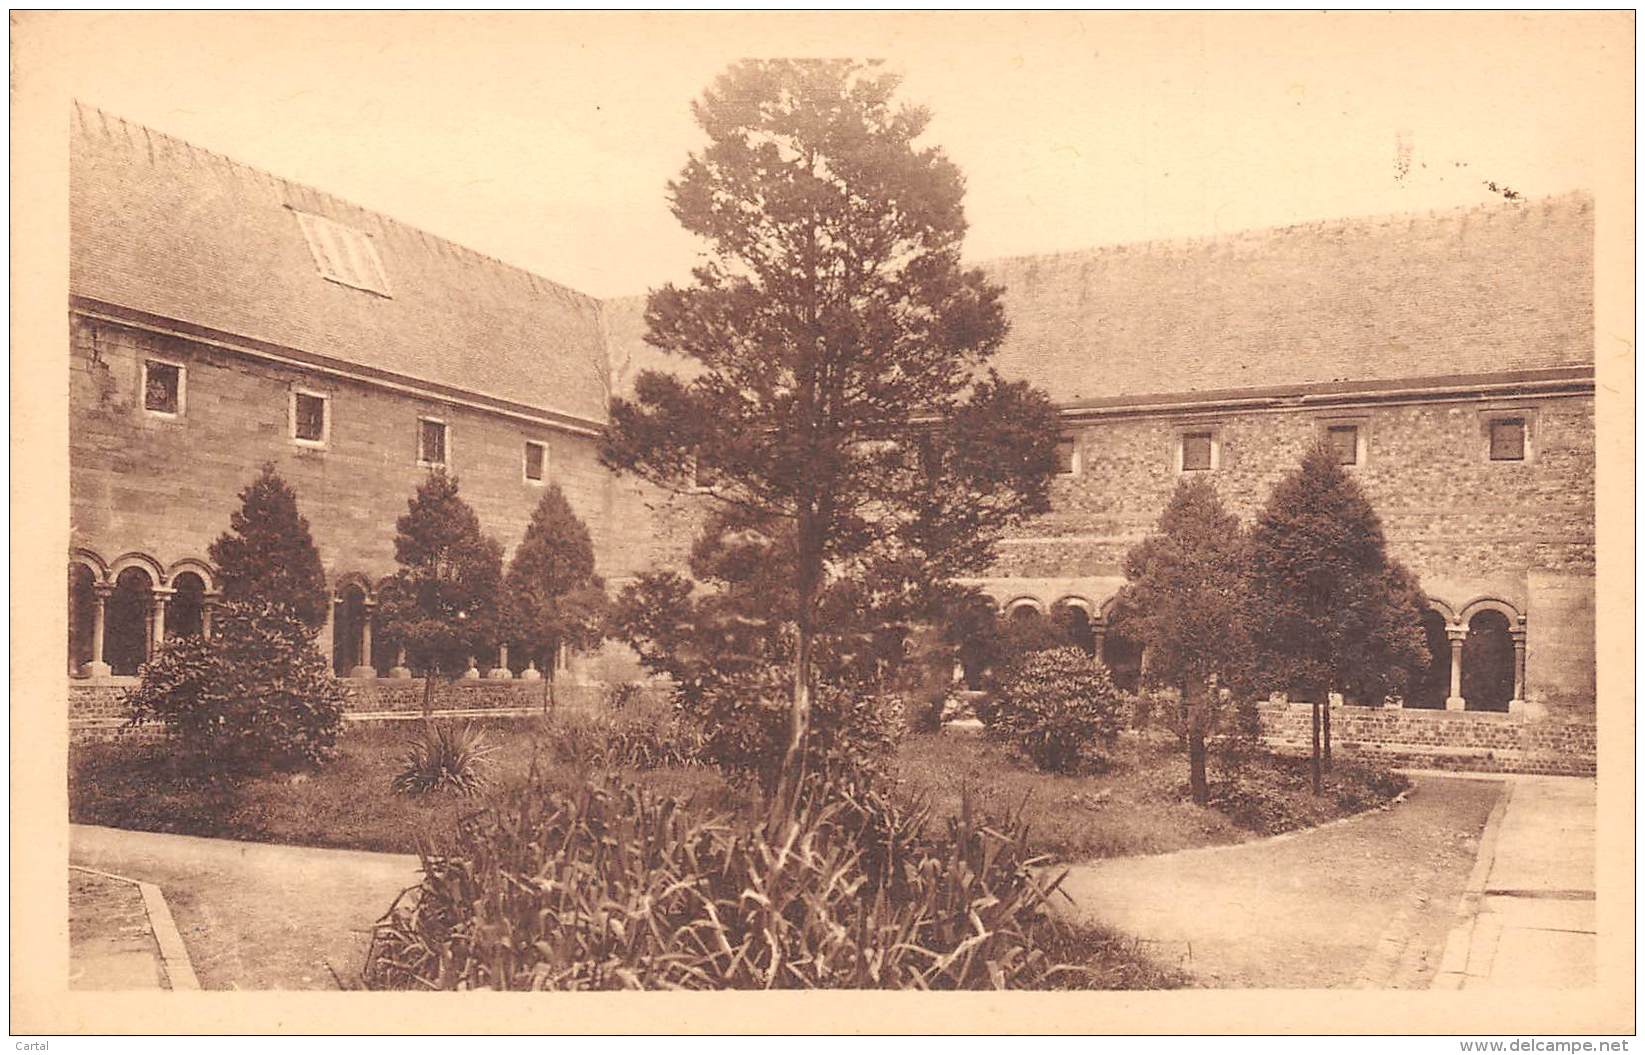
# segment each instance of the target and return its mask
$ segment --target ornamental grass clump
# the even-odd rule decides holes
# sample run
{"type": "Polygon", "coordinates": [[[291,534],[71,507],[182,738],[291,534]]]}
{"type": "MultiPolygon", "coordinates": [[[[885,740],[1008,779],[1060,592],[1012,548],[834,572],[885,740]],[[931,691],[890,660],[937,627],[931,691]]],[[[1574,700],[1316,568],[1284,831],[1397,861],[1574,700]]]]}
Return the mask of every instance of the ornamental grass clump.
{"type": "Polygon", "coordinates": [[[470,724],[437,723],[429,721],[419,736],[407,742],[407,750],[402,759],[403,769],[392,779],[391,786],[396,794],[423,795],[443,790],[466,796],[476,794],[486,786],[485,768],[496,747],[488,743],[483,728],[470,724]]]}
{"type": "Polygon", "coordinates": [[[859,789],[846,794],[815,779],[805,787],[795,817],[766,827],[736,825],[723,816],[696,814],[683,804],[613,780],[562,792],[533,781],[512,789],[462,823],[450,854],[422,854],[423,881],[399,897],[375,929],[363,977],[370,988],[543,990],[842,988],[975,989],[1080,987],[1094,984],[1090,968],[1060,963],[1048,949],[1080,949],[1079,932],[1045,911],[1062,878],[1044,874],[1045,859],[1032,854],[1020,819],[995,826],[966,807],[934,832],[924,811],[901,812],[859,789]]]}

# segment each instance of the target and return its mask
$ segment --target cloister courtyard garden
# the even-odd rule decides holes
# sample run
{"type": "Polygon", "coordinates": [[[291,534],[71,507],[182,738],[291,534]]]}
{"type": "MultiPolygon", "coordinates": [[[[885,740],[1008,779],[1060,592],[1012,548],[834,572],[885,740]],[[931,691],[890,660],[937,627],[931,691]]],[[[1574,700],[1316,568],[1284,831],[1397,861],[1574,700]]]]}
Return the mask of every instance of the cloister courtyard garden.
{"type": "MultiPolygon", "coordinates": [[[[508,553],[444,467],[431,468],[401,509],[366,510],[393,539],[395,570],[378,585],[362,655],[383,649],[418,699],[413,708],[374,714],[316,645],[336,597],[296,492],[272,464],[242,487],[239,508],[210,551],[215,607],[180,634],[156,633],[119,705],[124,725],[70,748],[70,819],[78,825],[282,847],[416,856],[418,874],[338,924],[295,917],[251,927],[204,888],[275,882],[228,865],[170,876],[210,983],[422,989],[815,988],[1158,988],[1194,985],[1426,984],[1495,799],[1477,784],[1404,776],[1333,735],[1348,714],[1398,708],[1434,667],[1418,578],[1390,556],[1377,511],[1329,441],[1310,448],[1243,522],[1207,473],[1182,472],[1157,524],[1128,546],[1107,632],[1136,644],[1136,663],[1111,671],[1085,622],[1067,611],[1005,613],[975,584],[1011,531],[1049,511],[1062,425],[1046,393],[987,369],[1009,325],[998,288],[961,264],[963,179],[939,151],[914,146],[928,115],[893,103],[895,79],[855,62],[745,62],[726,71],[695,109],[709,142],[669,188],[674,215],[709,248],[693,284],[650,294],[646,340],[690,369],[640,374],[629,397],[614,396],[598,457],[607,471],[694,503],[689,559],[610,584],[598,574],[591,530],[552,482],[508,553]],[[1124,864],[1170,854],[1176,878],[1223,883],[1266,905],[1265,883],[1309,906],[1195,962],[1184,943],[1126,931],[1106,909],[1130,901],[1124,864]],[[464,686],[489,668],[541,677],[541,689],[489,714],[464,686]],[[1280,746],[1264,727],[1261,707],[1289,700],[1308,704],[1308,739],[1280,746]],[[263,940],[313,944],[295,978],[229,947],[263,940]],[[565,655],[602,655],[621,676],[565,685],[565,655]],[[1388,941],[1408,952],[1369,968],[1388,941]]],[[[325,914],[338,908],[293,865],[284,894],[325,914]]],[[[1215,933],[1240,913],[1208,903],[1203,925],[1215,933]]],[[[85,624],[103,660],[104,610],[85,624]]]]}

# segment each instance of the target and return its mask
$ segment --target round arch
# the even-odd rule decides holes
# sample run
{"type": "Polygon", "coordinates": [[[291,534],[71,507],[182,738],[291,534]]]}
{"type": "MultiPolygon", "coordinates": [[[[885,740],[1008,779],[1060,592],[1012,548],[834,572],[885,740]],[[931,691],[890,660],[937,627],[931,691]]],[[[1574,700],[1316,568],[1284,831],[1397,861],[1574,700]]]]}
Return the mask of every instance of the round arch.
{"type": "Polygon", "coordinates": [[[81,547],[75,547],[70,550],[69,562],[71,567],[76,564],[84,565],[92,572],[95,582],[106,584],[113,582],[109,565],[94,551],[81,547]]]}
{"type": "Polygon", "coordinates": [[[136,551],[132,551],[123,554],[115,559],[110,565],[108,573],[109,581],[116,581],[122,572],[131,567],[139,568],[147,573],[154,587],[164,587],[168,581],[163,565],[156,559],[148,554],[136,551]]]}
{"type": "Polygon", "coordinates": [[[359,588],[366,602],[375,602],[376,592],[374,584],[370,578],[362,572],[352,571],[338,576],[333,583],[331,588],[334,598],[341,600],[349,588],[359,588]]]}
{"type": "Polygon", "coordinates": [[[1032,596],[1024,595],[1012,599],[1002,606],[1002,611],[1009,617],[1024,608],[1028,608],[1042,615],[1046,614],[1045,605],[1037,598],[1032,596]]]}
{"type": "Polygon", "coordinates": [[[1088,619],[1096,617],[1097,611],[1088,599],[1077,595],[1068,595],[1060,598],[1051,605],[1053,609],[1062,606],[1077,608],[1085,612],[1088,619]]]}
{"type": "Polygon", "coordinates": [[[1473,617],[1482,611],[1490,610],[1499,612],[1506,617],[1510,628],[1518,628],[1524,621],[1524,616],[1512,603],[1499,598],[1486,596],[1474,599],[1464,606],[1460,612],[1457,622],[1465,626],[1469,624],[1473,617]]]}
{"type": "Polygon", "coordinates": [[[188,572],[198,576],[207,592],[215,591],[216,587],[213,569],[209,563],[197,557],[186,557],[178,560],[172,564],[167,574],[168,581],[176,578],[180,573],[188,572]]]}
{"type": "Polygon", "coordinates": [[[1438,613],[1443,616],[1448,625],[1459,625],[1460,623],[1456,609],[1442,599],[1427,595],[1426,600],[1428,609],[1438,613]]]}

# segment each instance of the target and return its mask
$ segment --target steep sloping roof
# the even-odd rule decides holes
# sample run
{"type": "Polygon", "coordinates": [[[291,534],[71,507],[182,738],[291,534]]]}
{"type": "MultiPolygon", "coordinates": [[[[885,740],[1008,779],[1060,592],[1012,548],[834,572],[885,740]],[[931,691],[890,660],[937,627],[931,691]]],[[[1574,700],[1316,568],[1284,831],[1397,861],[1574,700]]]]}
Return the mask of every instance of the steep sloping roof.
{"type": "Polygon", "coordinates": [[[1204,240],[1123,245],[1083,252],[998,260],[980,265],[1004,288],[1010,332],[994,363],[1004,374],[1033,381],[1061,404],[1145,394],[1184,393],[1484,374],[1593,363],[1593,204],[1585,193],[1434,214],[1357,219],[1255,231],[1204,240]]]}
{"type": "MultiPolygon", "coordinates": [[[[978,265],[1004,289],[1010,332],[994,362],[1002,373],[1043,386],[1060,405],[1124,403],[1128,397],[1390,387],[1396,381],[1458,377],[1523,377],[1534,371],[1593,364],[1593,203],[1585,193],[1439,213],[1356,219],[1245,232],[1218,238],[1112,246],[1088,251],[987,261],[978,265]]],[[[612,363],[630,376],[642,368],[679,370],[680,362],[642,344],[644,297],[605,302],[612,363]]]]}
{"type": "Polygon", "coordinates": [[[73,295],[292,350],[580,419],[605,421],[608,374],[598,301],[545,279],[361,208],[87,107],[77,107],[70,137],[70,288],[73,295]],[[298,214],[317,215],[366,233],[383,265],[390,295],[386,297],[321,277],[298,214]]]}

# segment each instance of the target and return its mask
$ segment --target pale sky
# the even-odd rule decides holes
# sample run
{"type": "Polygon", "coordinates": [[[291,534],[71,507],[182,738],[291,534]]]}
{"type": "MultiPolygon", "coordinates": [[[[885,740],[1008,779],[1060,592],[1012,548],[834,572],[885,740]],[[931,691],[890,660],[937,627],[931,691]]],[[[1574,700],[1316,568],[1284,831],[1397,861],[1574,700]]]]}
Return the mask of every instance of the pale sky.
{"type": "Polygon", "coordinates": [[[669,214],[664,189],[700,140],[688,105],[724,66],[743,56],[845,55],[881,58],[905,76],[902,97],[934,111],[927,140],[942,146],[967,176],[968,256],[974,260],[1159,238],[1193,237],[1332,217],[1445,208],[1494,200],[1488,179],[1531,197],[1595,186],[1594,166],[1615,153],[1588,115],[1627,92],[1616,71],[1632,72],[1632,20],[1627,14],[1041,14],[143,14],[18,15],[13,36],[53,39],[52,58],[17,62],[13,73],[195,144],[345,198],[597,296],[634,294],[686,276],[698,247],[669,214]]]}

